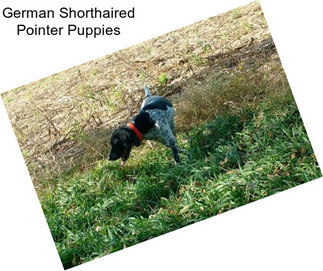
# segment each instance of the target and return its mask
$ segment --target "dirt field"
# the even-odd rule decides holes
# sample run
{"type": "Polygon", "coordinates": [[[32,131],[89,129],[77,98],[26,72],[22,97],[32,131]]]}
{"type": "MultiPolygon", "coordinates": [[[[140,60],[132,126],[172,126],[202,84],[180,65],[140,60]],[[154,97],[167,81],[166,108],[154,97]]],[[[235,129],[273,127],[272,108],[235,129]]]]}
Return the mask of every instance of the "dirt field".
{"type": "MultiPolygon", "coordinates": [[[[40,179],[58,176],[62,172],[76,168],[84,170],[90,167],[98,160],[105,157],[109,149],[109,136],[115,127],[128,121],[137,111],[144,95],[143,86],[149,85],[152,93],[166,96],[173,100],[175,107],[181,103],[181,95],[191,88],[196,88],[208,81],[225,75],[230,77],[242,70],[265,71],[270,78],[271,70],[281,69],[281,65],[259,4],[255,2],[248,5],[155,38],[131,47],[103,57],[18,88],[3,94],[3,98],[24,157],[37,189],[40,179]]],[[[190,125],[189,120],[178,115],[176,121],[179,130],[184,129],[190,125]]]]}

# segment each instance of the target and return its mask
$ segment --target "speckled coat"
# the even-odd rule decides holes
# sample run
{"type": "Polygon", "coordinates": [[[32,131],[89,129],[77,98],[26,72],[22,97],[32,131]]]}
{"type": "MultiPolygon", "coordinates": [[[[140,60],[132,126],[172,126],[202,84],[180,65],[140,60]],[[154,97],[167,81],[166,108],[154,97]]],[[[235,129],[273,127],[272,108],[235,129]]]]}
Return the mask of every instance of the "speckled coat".
{"type": "Polygon", "coordinates": [[[151,96],[146,98],[142,104],[140,112],[132,119],[132,122],[140,132],[144,139],[156,141],[161,143],[172,149],[173,155],[176,163],[180,163],[179,155],[179,151],[176,142],[175,137],[174,114],[174,110],[173,106],[171,102],[165,98],[160,96],[151,96]]]}

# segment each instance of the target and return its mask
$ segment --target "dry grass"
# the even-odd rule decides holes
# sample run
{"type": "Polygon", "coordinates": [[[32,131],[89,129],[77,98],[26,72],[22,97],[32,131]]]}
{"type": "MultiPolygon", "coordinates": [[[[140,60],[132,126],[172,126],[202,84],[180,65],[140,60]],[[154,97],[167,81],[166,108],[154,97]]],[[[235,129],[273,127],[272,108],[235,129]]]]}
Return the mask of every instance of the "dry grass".
{"type": "MultiPolygon", "coordinates": [[[[255,67],[244,67],[244,64],[238,63],[236,71],[232,74],[221,74],[215,77],[209,79],[208,83],[204,84],[192,84],[190,88],[186,88],[175,98],[177,116],[177,125],[181,130],[186,130],[192,126],[214,119],[215,116],[223,114],[241,115],[244,111],[249,110],[256,111],[262,101],[275,99],[275,96],[280,96],[281,92],[290,93],[290,88],[281,65],[277,59],[274,61],[270,61],[270,65],[255,67]]],[[[270,52],[261,51],[262,55],[270,52]]],[[[270,56],[268,53],[266,56],[270,56]]]]}
{"type": "Polygon", "coordinates": [[[136,112],[143,97],[142,85],[150,85],[152,92],[167,96],[174,100],[177,110],[177,123],[181,129],[189,124],[200,123],[215,114],[225,106],[229,108],[237,107],[243,95],[247,101],[256,93],[259,80],[253,73],[262,73],[267,81],[271,80],[270,76],[279,82],[267,91],[274,90],[286,81],[261,9],[258,3],[252,3],[233,11],[219,15],[131,47],[103,57],[29,84],[3,94],[3,98],[24,157],[37,189],[40,179],[55,177],[72,168],[86,169],[107,154],[109,135],[114,128],[130,119],[136,112]],[[242,86],[252,77],[254,88],[249,90],[242,86]],[[228,97],[227,93],[235,93],[234,97],[228,97]],[[236,92],[232,91],[236,87],[236,92]]]}

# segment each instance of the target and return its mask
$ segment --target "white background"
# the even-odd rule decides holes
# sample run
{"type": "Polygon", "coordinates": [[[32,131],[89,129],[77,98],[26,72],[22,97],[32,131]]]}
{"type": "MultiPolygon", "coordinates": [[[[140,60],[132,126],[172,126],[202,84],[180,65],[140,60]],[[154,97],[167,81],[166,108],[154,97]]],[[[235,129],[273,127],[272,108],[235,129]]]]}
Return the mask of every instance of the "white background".
{"type": "MultiPolygon", "coordinates": [[[[72,269],[82,270],[251,270],[323,270],[322,252],[323,240],[322,228],[323,183],[322,178],[212,218],[82,265],[72,269]]],[[[71,6],[76,9],[97,6],[102,8],[111,7],[136,8],[136,19],[110,22],[121,27],[122,35],[115,37],[90,39],[67,37],[18,37],[15,33],[16,22],[28,24],[54,24],[61,25],[67,23],[58,19],[41,21],[0,19],[0,91],[3,92],[41,78],[157,36],[243,5],[251,1],[216,1],[212,0],[184,1],[165,0],[161,1],[138,0],[134,1],[81,1],[1,0],[0,9],[9,6],[18,9],[58,9],[63,6],[71,6]]],[[[62,266],[49,230],[2,102],[0,101],[0,211],[0,270],[63,270],[62,266]]],[[[322,44],[322,10],[319,5],[320,1],[281,1],[265,0],[260,2],[263,9],[277,48],[319,163],[323,166],[322,121],[323,112],[322,101],[322,67],[323,63],[322,44]]]]}

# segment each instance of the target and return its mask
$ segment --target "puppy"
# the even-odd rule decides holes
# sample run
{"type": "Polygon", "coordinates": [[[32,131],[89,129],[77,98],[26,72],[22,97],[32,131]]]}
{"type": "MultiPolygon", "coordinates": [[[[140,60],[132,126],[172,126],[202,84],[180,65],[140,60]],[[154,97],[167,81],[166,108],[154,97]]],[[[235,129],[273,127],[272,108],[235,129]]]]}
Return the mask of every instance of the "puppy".
{"type": "Polygon", "coordinates": [[[174,134],[175,134],[174,117],[174,109],[172,103],[164,97],[158,96],[151,96],[148,87],[144,87],[146,98],[141,105],[141,109],[137,115],[125,126],[121,127],[114,131],[111,137],[111,150],[109,154],[109,160],[114,160],[121,159],[121,166],[124,166],[129,156],[133,146],[139,146],[142,140],[151,140],[159,142],[170,148],[171,148],[174,158],[176,164],[180,162],[179,153],[174,134]]]}

